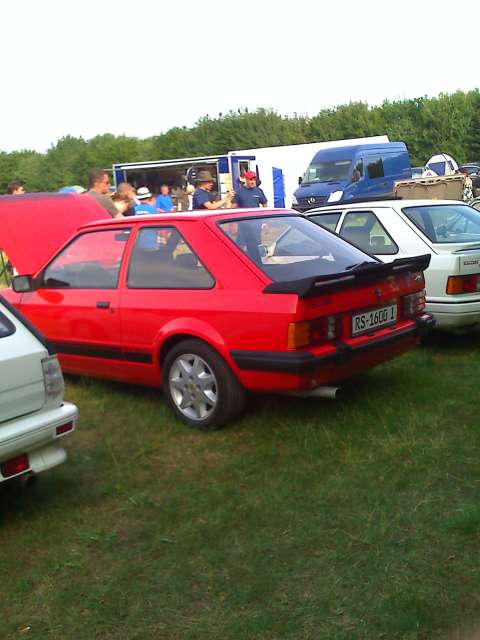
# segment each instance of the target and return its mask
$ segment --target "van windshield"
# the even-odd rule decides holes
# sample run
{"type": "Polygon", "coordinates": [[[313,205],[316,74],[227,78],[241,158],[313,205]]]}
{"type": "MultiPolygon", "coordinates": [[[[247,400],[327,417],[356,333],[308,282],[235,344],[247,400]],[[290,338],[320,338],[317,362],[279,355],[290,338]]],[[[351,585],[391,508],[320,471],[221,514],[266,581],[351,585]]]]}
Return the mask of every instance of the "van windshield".
{"type": "Polygon", "coordinates": [[[339,160],[324,162],[312,162],[305,173],[302,184],[329,182],[338,182],[348,180],[352,161],[351,159],[342,159],[344,160],[339,160]]]}

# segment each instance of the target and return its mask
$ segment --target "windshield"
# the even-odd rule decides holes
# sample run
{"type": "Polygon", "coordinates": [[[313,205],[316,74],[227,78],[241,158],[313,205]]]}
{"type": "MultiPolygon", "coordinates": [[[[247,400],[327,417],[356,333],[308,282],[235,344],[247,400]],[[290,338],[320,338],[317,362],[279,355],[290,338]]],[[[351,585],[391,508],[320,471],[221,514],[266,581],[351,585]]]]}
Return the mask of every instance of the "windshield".
{"type": "Polygon", "coordinates": [[[407,207],[402,209],[405,215],[434,243],[442,244],[449,243],[480,242],[480,213],[468,205],[452,203],[453,204],[407,207]]]}
{"type": "Polygon", "coordinates": [[[312,162],[308,168],[304,176],[303,183],[332,182],[346,181],[349,178],[350,168],[352,161],[351,159],[340,160],[325,162],[312,162]]]}
{"type": "Polygon", "coordinates": [[[273,216],[220,222],[219,225],[222,230],[268,277],[277,282],[285,282],[305,278],[342,272],[366,261],[377,262],[374,258],[354,247],[337,236],[305,218],[298,216],[273,216]]]}

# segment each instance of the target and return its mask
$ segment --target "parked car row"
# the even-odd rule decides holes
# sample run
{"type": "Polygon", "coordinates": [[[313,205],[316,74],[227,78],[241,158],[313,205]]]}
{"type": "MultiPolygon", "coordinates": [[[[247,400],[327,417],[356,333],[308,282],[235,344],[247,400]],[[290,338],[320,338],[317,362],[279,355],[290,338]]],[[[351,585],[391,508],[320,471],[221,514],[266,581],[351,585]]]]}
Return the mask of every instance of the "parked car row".
{"type": "Polygon", "coordinates": [[[286,210],[244,210],[175,214],[104,220],[103,212],[89,196],[40,194],[21,197],[0,197],[0,215],[4,224],[0,242],[19,273],[0,299],[0,481],[40,472],[64,461],[63,438],[74,431],[79,410],[63,400],[63,379],[59,361],[67,372],[163,388],[165,398],[175,414],[187,424],[201,428],[219,427],[239,415],[244,408],[246,392],[277,392],[303,396],[333,397],[338,382],[412,349],[434,324],[443,329],[465,328],[480,322],[480,211],[461,202],[422,200],[375,200],[317,208],[303,214],[286,210]]]}
{"type": "Polygon", "coordinates": [[[202,428],[217,427],[236,417],[244,408],[246,391],[322,396],[334,396],[336,383],[414,348],[434,322],[425,311],[424,271],[428,266],[431,255],[400,257],[385,263],[294,211],[244,210],[173,214],[108,220],[77,194],[36,194],[18,198],[0,197],[0,214],[4,223],[1,245],[20,273],[4,296],[46,335],[65,371],[161,388],[174,413],[187,424],[202,428]],[[93,220],[71,235],[73,226],[93,220]]]}

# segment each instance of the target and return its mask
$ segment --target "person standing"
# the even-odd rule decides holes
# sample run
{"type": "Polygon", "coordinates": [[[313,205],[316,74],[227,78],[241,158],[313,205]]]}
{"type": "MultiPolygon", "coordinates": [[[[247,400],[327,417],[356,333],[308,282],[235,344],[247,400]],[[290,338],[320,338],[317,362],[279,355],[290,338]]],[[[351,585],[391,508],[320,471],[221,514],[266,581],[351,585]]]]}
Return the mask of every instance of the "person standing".
{"type": "Polygon", "coordinates": [[[117,210],[117,215],[113,217],[124,217],[131,208],[132,203],[130,197],[126,194],[122,194],[117,191],[111,197],[114,204],[117,210]]]}
{"type": "Polygon", "coordinates": [[[251,171],[247,171],[244,175],[245,181],[245,186],[240,187],[233,198],[232,203],[232,208],[252,208],[267,207],[267,200],[263,190],[257,186],[257,176],[255,172],[251,171]]]}
{"type": "Polygon", "coordinates": [[[230,203],[232,198],[232,195],[229,191],[226,196],[219,200],[215,200],[212,191],[215,181],[209,171],[199,171],[197,179],[198,186],[193,195],[192,204],[192,210],[214,210],[219,209],[230,203]]]}
{"type": "Polygon", "coordinates": [[[128,197],[130,200],[130,205],[127,209],[123,214],[124,217],[133,216],[135,215],[135,206],[140,204],[136,197],[136,191],[132,184],[128,182],[124,181],[119,183],[117,189],[117,194],[128,197]]]}
{"type": "Polygon", "coordinates": [[[116,208],[110,197],[110,181],[108,173],[104,170],[95,168],[89,172],[89,189],[87,193],[95,199],[112,217],[116,217],[118,213],[116,208]]]}
{"type": "Polygon", "coordinates": [[[137,200],[141,203],[134,207],[135,209],[135,215],[145,215],[158,214],[158,211],[155,205],[155,197],[150,191],[148,187],[141,187],[137,189],[136,196],[137,200]]]}
{"type": "Polygon", "coordinates": [[[7,186],[7,191],[6,193],[10,195],[22,195],[26,193],[25,186],[24,188],[24,183],[18,180],[12,180],[7,186]]]}
{"type": "Polygon", "coordinates": [[[157,196],[155,205],[157,209],[158,209],[160,213],[168,213],[173,211],[173,201],[169,193],[169,186],[165,184],[161,186],[160,194],[157,196]]]}

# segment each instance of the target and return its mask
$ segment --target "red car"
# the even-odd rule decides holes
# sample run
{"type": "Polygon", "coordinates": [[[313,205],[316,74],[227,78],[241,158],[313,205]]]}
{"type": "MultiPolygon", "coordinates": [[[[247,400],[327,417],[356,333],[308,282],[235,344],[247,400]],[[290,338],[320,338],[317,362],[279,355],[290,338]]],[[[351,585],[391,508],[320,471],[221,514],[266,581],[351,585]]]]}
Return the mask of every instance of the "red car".
{"type": "Polygon", "coordinates": [[[0,198],[0,219],[6,223],[0,231],[0,244],[20,274],[6,295],[44,333],[56,349],[65,371],[163,388],[169,405],[182,421],[200,428],[219,426],[241,413],[245,400],[245,390],[322,395],[330,393],[329,386],[412,349],[434,322],[424,311],[424,271],[431,256],[401,259],[386,265],[295,212],[286,210],[244,210],[170,214],[102,220],[87,224],[63,244],[77,223],[105,216],[88,195],[37,195],[0,198]]]}

